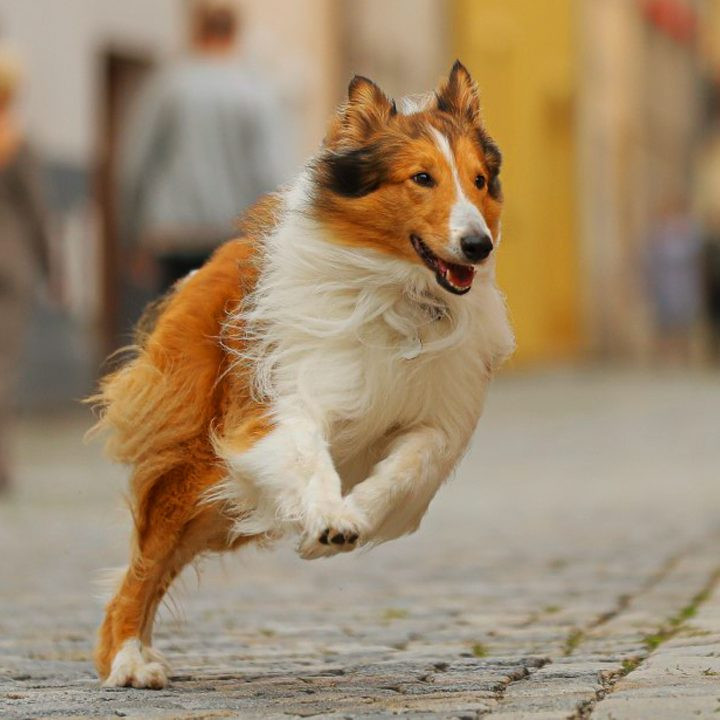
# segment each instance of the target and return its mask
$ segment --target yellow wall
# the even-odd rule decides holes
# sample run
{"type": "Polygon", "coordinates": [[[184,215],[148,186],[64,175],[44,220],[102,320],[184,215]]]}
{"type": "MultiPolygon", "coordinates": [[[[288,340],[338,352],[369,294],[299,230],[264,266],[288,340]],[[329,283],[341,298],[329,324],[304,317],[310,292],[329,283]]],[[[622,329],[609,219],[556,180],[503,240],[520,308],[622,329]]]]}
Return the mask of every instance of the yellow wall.
{"type": "Polygon", "coordinates": [[[505,154],[502,175],[505,198],[502,245],[498,259],[500,284],[506,293],[518,339],[517,362],[522,363],[569,357],[577,353],[579,346],[578,244],[576,224],[575,138],[573,116],[576,59],[573,0],[453,0],[452,39],[455,53],[468,67],[480,86],[486,124],[505,154]]]}

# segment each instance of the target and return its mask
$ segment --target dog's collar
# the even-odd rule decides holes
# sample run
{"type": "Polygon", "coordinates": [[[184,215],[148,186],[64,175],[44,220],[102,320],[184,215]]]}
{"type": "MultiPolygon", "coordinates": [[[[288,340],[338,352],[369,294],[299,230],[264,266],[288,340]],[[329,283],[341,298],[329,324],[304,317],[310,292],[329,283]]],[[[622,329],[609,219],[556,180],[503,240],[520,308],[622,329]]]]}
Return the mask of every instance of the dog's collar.
{"type": "MultiPolygon", "coordinates": [[[[427,297],[427,301],[420,300],[416,300],[416,305],[427,318],[430,324],[444,319],[450,316],[450,308],[444,301],[438,302],[439,298],[428,291],[422,294],[427,297]]],[[[413,335],[409,335],[405,337],[406,343],[404,348],[401,353],[401,357],[406,360],[412,360],[420,356],[423,350],[423,344],[418,328],[413,335]]]]}
{"type": "Polygon", "coordinates": [[[423,347],[422,340],[417,332],[414,337],[407,337],[408,344],[407,345],[401,354],[401,357],[406,360],[412,360],[418,357],[422,353],[423,347]]]}

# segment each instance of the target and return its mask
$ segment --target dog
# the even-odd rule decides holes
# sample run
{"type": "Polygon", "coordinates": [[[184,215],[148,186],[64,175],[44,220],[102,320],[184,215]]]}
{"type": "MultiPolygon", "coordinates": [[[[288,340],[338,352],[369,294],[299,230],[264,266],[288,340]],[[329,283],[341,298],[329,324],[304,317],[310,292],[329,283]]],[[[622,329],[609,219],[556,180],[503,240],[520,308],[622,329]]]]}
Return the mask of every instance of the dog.
{"type": "Polygon", "coordinates": [[[495,254],[501,238],[501,153],[481,122],[477,87],[465,67],[458,61],[434,93],[394,103],[372,80],[356,75],[349,84],[347,100],[332,118],[321,148],[291,185],[258,201],[241,222],[239,238],[222,245],[202,268],[177,283],[166,297],[148,309],[139,323],[133,357],[103,379],[94,400],[101,409],[96,431],[108,430],[108,455],[131,466],[130,499],[134,525],[130,563],[106,609],[95,654],[96,667],[105,686],[165,687],[170,670],[151,642],[153,619],[164,594],[184,566],[203,553],[225,551],[295,533],[299,555],[308,559],[331,556],[384,542],[416,530],[434,495],[462,456],[479,418],[489,378],[515,346],[504,300],[495,283],[495,254]]]}

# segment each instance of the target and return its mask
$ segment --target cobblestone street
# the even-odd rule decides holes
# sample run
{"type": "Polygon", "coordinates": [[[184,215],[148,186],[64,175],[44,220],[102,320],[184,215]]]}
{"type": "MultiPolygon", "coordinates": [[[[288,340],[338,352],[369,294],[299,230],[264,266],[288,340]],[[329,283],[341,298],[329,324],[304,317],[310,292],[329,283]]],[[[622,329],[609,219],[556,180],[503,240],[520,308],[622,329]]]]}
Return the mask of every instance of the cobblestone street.
{"type": "Polygon", "coordinates": [[[453,480],[438,494],[418,534],[367,552],[308,563],[296,557],[290,544],[273,551],[248,551],[203,563],[199,576],[188,570],[158,625],[156,646],[167,654],[173,668],[171,685],[163,691],[100,688],[90,661],[94,634],[102,616],[98,570],[125,562],[128,518],[121,502],[125,471],[102,460],[99,444],[81,445],[90,417],[82,413],[22,421],[17,429],[18,486],[14,496],[0,502],[0,718],[75,717],[198,718],[491,718],[495,720],[677,720],[718,717],[720,710],[720,383],[717,376],[570,372],[501,378],[493,386],[474,444],[453,480]]]}

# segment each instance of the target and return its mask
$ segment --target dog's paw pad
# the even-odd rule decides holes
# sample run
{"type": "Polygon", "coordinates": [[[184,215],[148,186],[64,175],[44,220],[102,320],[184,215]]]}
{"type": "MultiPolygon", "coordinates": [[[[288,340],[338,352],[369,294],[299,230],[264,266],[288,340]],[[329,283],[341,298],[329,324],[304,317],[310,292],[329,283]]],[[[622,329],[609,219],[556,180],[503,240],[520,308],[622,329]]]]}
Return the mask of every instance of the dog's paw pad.
{"type": "Polygon", "coordinates": [[[318,540],[323,544],[328,544],[328,537],[330,537],[329,542],[335,545],[354,545],[359,538],[359,533],[352,531],[340,531],[334,532],[328,528],[323,533],[318,540]]]}
{"type": "Polygon", "coordinates": [[[298,550],[302,558],[311,559],[352,551],[360,544],[362,523],[360,518],[349,512],[335,513],[335,517],[328,517],[329,513],[323,518],[324,522],[314,523],[303,533],[298,550]]]}
{"type": "Polygon", "coordinates": [[[322,532],[318,538],[320,545],[326,546],[325,550],[325,554],[337,552],[349,552],[355,548],[360,536],[356,530],[352,529],[340,529],[333,527],[328,527],[322,532]]]}

